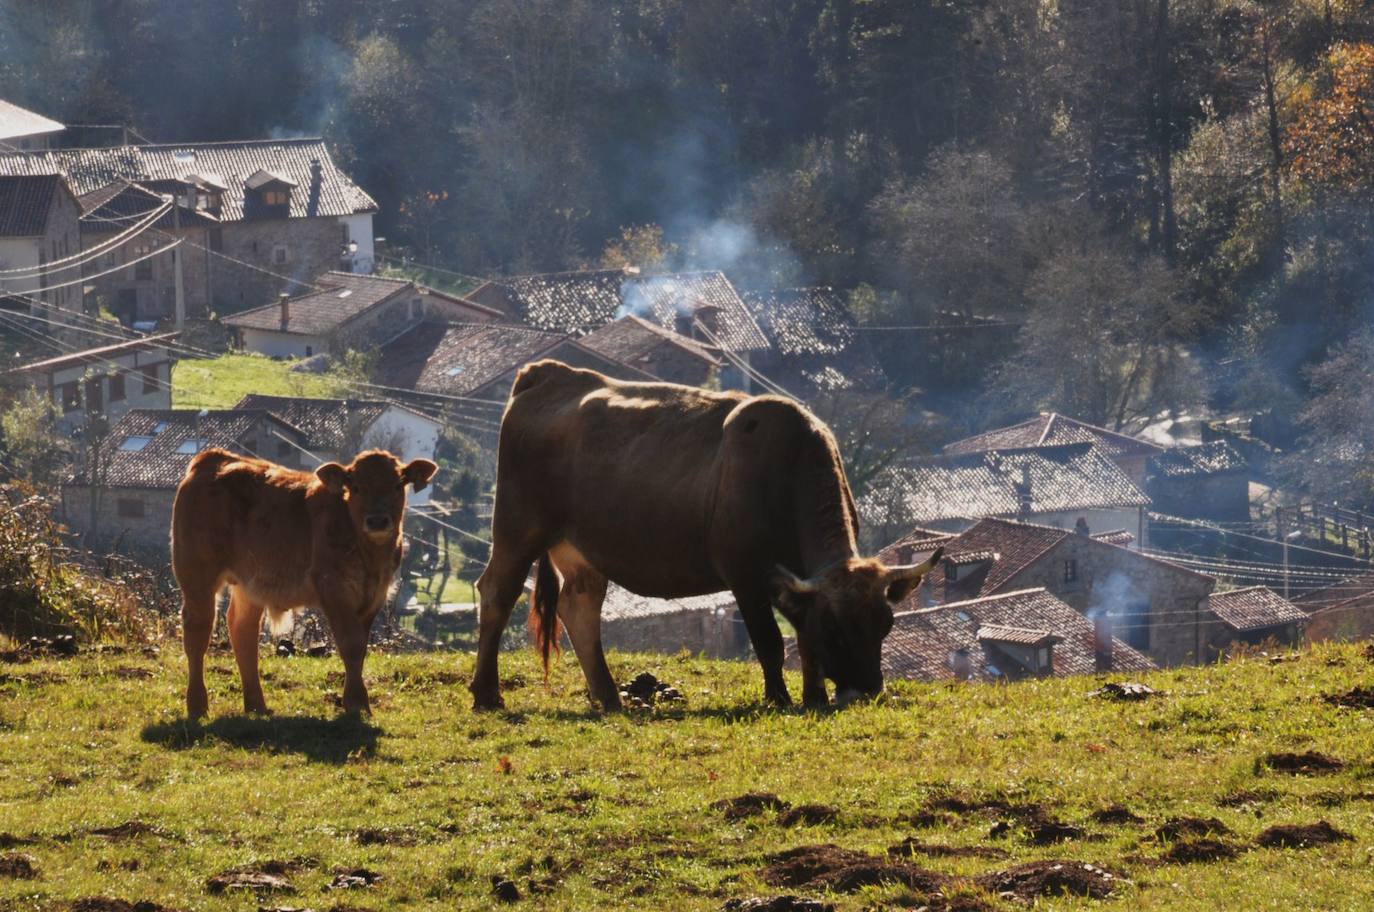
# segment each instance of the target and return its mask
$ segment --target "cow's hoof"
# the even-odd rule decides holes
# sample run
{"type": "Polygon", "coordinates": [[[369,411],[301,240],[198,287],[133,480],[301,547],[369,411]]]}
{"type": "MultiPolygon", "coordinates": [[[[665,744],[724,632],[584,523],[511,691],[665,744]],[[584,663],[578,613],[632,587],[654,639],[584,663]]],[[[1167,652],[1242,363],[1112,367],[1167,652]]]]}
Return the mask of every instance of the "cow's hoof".
{"type": "Polygon", "coordinates": [[[765,695],[765,701],[777,708],[781,709],[790,708],[793,704],[792,698],[786,690],[767,692],[765,695]]]}
{"type": "Polygon", "coordinates": [[[830,705],[830,699],[828,695],[823,689],[819,691],[813,692],[803,694],[803,705],[808,709],[813,709],[828,708],[830,705]]]}
{"type": "Polygon", "coordinates": [[[499,693],[494,694],[474,694],[473,708],[474,712],[485,712],[502,710],[506,707],[504,701],[499,693]]]}

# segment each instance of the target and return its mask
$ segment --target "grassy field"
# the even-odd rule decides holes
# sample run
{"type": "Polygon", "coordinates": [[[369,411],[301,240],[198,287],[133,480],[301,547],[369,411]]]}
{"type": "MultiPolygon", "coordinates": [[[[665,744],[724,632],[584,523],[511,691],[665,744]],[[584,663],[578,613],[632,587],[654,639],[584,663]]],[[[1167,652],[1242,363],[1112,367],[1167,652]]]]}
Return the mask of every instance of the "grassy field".
{"type": "Polygon", "coordinates": [[[184,360],[176,363],[172,373],[173,407],[178,409],[203,408],[219,409],[231,408],[247,394],[328,398],[338,395],[339,384],[332,377],[289,371],[292,362],[275,360],[259,355],[232,353],[210,360],[184,360]]]}
{"type": "Polygon", "coordinates": [[[474,716],[464,687],[472,662],[466,655],[374,655],[367,666],[375,714],[365,722],[337,716],[340,666],[336,658],[263,658],[270,717],[243,717],[230,656],[212,655],[210,722],[188,726],[180,711],[183,680],[178,650],[169,644],[158,656],[130,650],[0,666],[0,857],[0,871],[25,873],[10,852],[28,856],[35,878],[0,875],[0,910],[131,908],[69,901],[98,896],[177,909],[477,909],[494,907],[493,878],[508,880],[522,908],[718,910],[735,898],[793,893],[824,898],[842,909],[929,907],[967,910],[1019,908],[996,892],[1010,882],[976,878],[1032,860],[1079,860],[1117,872],[1109,899],[1041,898],[1037,909],[1374,909],[1374,710],[1333,706],[1323,698],[1374,682],[1374,664],[1355,646],[1322,648],[1291,661],[1241,660],[1225,666],[1163,672],[1143,679],[1161,693],[1139,703],[1092,696],[1104,679],[1047,680],[999,687],[896,683],[879,702],[824,713],[767,710],[755,666],[678,657],[612,656],[621,680],[646,669],[680,690],[686,701],[606,716],[589,710],[574,659],[563,655],[547,688],[530,654],[504,656],[508,712],[474,716]],[[1318,847],[1257,847],[1255,838],[1270,826],[1324,821],[1354,838],[1318,847]],[[222,871],[253,867],[289,880],[293,894],[214,893],[207,882],[222,871]],[[1313,750],[1345,762],[1344,768],[1320,774],[1287,774],[1265,764],[1271,753],[1313,750]],[[713,803],[761,790],[808,809],[785,816],[773,808],[733,819],[713,803]],[[776,864],[775,852],[825,843],[878,857],[836,865],[829,849],[814,866],[776,864]],[[1157,827],[1184,817],[1218,821],[1228,831],[1207,841],[1156,839],[1157,827]],[[1164,860],[1167,854],[1227,854],[1235,857],[1187,864],[1164,860]],[[927,847],[889,859],[885,850],[911,836],[927,847]],[[349,871],[372,886],[330,890],[349,871]],[[909,884],[861,885],[887,877],[909,884]]]}

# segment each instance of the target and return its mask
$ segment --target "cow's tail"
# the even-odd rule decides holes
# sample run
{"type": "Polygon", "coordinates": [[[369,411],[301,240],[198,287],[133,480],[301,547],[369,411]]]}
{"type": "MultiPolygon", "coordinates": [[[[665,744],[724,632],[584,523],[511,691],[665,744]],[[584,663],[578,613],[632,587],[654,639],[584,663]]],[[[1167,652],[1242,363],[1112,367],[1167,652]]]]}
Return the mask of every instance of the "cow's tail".
{"type": "Polygon", "coordinates": [[[559,582],[548,554],[544,553],[538,560],[534,585],[531,597],[528,626],[534,643],[541,656],[547,681],[552,653],[558,652],[561,633],[557,612],[559,592],[559,582]]]}

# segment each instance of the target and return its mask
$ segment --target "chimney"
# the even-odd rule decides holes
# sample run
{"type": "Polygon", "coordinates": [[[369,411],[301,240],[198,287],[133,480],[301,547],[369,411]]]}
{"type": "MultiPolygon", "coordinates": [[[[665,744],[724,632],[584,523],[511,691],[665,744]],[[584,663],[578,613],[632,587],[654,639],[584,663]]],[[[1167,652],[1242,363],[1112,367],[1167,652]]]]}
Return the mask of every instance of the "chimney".
{"type": "Polygon", "coordinates": [[[282,330],[286,330],[289,324],[290,313],[289,296],[286,292],[281,292],[278,297],[280,309],[280,323],[282,330]]]}
{"type": "Polygon", "coordinates": [[[972,674],[972,664],[968,649],[960,648],[952,651],[949,658],[949,663],[955,679],[961,682],[966,682],[972,674]]]}
{"type": "Polygon", "coordinates": [[[316,158],[311,160],[310,164],[311,176],[311,191],[317,194],[322,183],[322,165],[320,159],[316,158]]]}
{"type": "Polygon", "coordinates": [[[1075,525],[1075,532],[1079,535],[1086,537],[1090,537],[1090,529],[1086,517],[1081,516],[1077,518],[1075,525]]]}
{"type": "Polygon", "coordinates": [[[714,337],[719,337],[719,323],[720,307],[712,304],[702,304],[694,309],[693,317],[707,333],[714,337]]]}
{"type": "Polygon", "coordinates": [[[1020,482],[1014,485],[1018,500],[1018,515],[1023,518],[1031,514],[1032,503],[1031,480],[1029,465],[1022,465],[1020,471],[1020,482]]]}
{"type": "Polygon", "coordinates": [[[1106,611],[1101,611],[1093,617],[1094,635],[1094,647],[1095,669],[1100,672],[1111,671],[1113,667],[1113,636],[1111,614],[1106,611]]]}

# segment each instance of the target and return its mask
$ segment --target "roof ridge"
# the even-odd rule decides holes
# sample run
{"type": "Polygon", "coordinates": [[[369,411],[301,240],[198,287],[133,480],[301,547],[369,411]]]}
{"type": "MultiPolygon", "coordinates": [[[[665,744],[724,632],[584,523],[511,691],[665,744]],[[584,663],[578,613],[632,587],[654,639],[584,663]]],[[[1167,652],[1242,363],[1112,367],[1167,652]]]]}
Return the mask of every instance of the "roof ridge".
{"type": "Polygon", "coordinates": [[[250,145],[291,144],[302,145],[326,142],[322,136],[275,139],[271,138],[181,142],[135,143],[106,146],[80,146],[49,150],[56,153],[106,151],[129,149],[168,149],[210,147],[224,147],[238,145],[250,145]]]}

